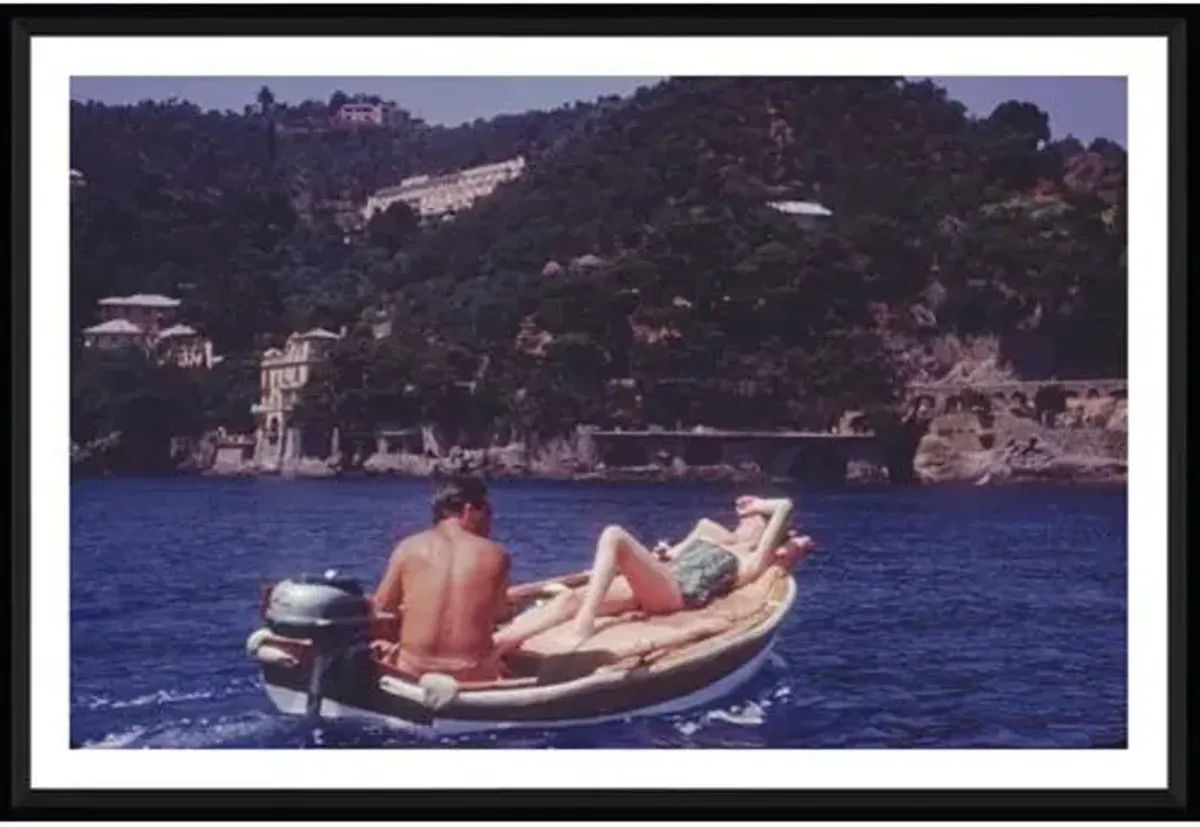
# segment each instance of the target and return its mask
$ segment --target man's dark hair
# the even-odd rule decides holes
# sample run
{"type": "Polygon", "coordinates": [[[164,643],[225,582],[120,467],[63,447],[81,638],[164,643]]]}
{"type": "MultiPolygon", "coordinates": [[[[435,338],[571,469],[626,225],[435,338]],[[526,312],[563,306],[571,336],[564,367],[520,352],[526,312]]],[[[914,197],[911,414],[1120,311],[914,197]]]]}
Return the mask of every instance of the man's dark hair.
{"type": "Polygon", "coordinates": [[[487,501],[488,492],[486,484],[480,479],[475,477],[455,477],[442,484],[436,492],[432,500],[432,516],[435,523],[439,522],[447,517],[458,514],[468,505],[482,507],[487,501]]]}

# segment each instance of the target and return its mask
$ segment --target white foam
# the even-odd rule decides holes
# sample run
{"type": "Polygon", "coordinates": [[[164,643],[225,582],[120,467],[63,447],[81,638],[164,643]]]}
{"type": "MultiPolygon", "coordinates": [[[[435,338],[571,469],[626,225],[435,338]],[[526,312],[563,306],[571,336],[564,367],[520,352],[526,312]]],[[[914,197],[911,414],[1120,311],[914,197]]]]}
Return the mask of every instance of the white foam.
{"type": "Polygon", "coordinates": [[[134,708],[154,704],[162,705],[197,700],[207,700],[227,697],[244,692],[249,688],[256,688],[253,684],[243,680],[235,680],[219,689],[184,691],[161,689],[129,699],[114,700],[108,697],[100,695],[82,696],[75,701],[75,705],[81,706],[90,711],[105,709],[121,709],[134,708]]]}
{"type": "Polygon", "coordinates": [[[735,707],[731,710],[714,710],[706,715],[706,720],[718,720],[740,726],[759,726],[765,723],[766,717],[763,708],[758,704],[751,702],[740,708],[735,707]]]}
{"type": "Polygon", "coordinates": [[[139,738],[146,730],[141,727],[135,727],[130,730],[122,733],[111,733],[104,736],[100,741],[92,742],[85,742],[81,747],[85,749],[111,749],[127,747],[139,738]]]}

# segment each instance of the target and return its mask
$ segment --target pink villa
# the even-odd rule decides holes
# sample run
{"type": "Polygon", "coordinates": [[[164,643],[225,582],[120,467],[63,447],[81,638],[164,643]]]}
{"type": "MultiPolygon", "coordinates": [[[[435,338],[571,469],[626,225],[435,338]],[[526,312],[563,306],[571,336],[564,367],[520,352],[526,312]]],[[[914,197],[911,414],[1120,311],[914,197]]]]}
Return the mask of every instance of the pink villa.
{"type": "Polygon", "coordinates": [[[213,343],[189,325],[174,322],[182,303],[178,299],[155,294],[136,294],[129,296],[103,298],[98,303],[102,322],[83,331],[83,343],[86,348],[111,349],[135,346],[156,357],[161,365],[170,361],[184,368],[202,367],[209,370],[223,358],[213,354],[213,343]]]}
{"type": "Polygon", "coordinates": [[[130,296],[108,297],[98,301],[102,321],[124,320],[151,334],[155,334],[173,322],[181,305],[181,300],[157,294],[135,294],[130,296]]]}
{"type": "Polygon", "coordinates": [[[135,346],[147,348],[152,344],[152,336],[139,326],[123,318],[112,318],[108,320],[84,330],[83,335],[84,346],[90,348],[112,349],[130,346],[135,346]]]}
{"type": "Polygon", "coordinates": [[[336,125],[347,126],[367,125],[372,126],[384,126],[391,120],[392,108],[389,104],[348,103],[339,108],[333,119],[336,125]]]}

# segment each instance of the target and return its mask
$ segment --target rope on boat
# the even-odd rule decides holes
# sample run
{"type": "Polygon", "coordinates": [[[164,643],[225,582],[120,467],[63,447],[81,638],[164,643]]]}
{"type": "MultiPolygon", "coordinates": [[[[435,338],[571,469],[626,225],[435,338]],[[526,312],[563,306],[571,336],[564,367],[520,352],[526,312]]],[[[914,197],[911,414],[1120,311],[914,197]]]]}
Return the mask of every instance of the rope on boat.
{"type": "Polygon", "coordinates": [[[271,635],[268,629],[260,628],[250,634],[245,644],[246,655],[255,656],[261,647],[269,640],[271,635]]]}
{"type": "Polygon", "coordinates": [[[295,667],[299,662],[293,655],[278,647],[269,644],[272,635],[268,629],[260,628],[251,634],[246,641],[245,648],[248,655],[257,658],[260,662],[295,667]]]}
{"type": "Polygon", "coordinates": [[[419,678],[418,685],[422,691],[422,697],[421,701],[428,709],[435,710],[443,708],[455,700],[459,692],[459,684],[453,677],[438,673],[428,673],[419,678]]]}

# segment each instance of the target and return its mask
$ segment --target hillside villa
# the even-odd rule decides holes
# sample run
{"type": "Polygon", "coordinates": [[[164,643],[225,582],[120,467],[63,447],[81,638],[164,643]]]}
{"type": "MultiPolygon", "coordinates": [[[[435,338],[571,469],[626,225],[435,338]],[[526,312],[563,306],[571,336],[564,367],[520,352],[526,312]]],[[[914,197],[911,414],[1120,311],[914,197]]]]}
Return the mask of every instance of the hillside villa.
{"type": "Polygon", "coordinates": [[[348,127],[369,126],[381,127],[390,123],[394,112],[394,107],[385,103],[372,104],[368,103],[347,103],[339,108],[333,117],[332,121],[334,126],[348,127]]]}
{"type": "Polygon", "coordinates": [[[258,463],[265,466],[273,464],[277,467],[287,458],[299,456],[299,435],[294,433],[289,437],[288,419],[298,400],[300,391],[310,380],[313,367],[327,357],[332,347],[344,334],[316,328],[303,333],[294,333],[289,336],[283,348],[269,348],[264,352],[260,365],[260,400],[250,408],[257,421],[254,456],[258,463]]]}
{"type": "Polygon", "coordinates": [[[361,214],[364,221],[369,221],[375,214],[385,211],[397,202],[405,203],[423,219],[444,219],[470,208],[477,200],[491,194],[499,185],[516,179],[525,171],[526,163],[522,156],[505,161],[461,170],[449,174],[436,176],[422,175],[404,179],[396,186],[380,190],[369,196],[361,214]]]}
{"type": "Polygon", "coordinates": [[[213,353],[213,343],[190,326],[176,322],[182,302],[178,299],[156,294],[136,294],[128,296],[107,297],[99,300],[98,305],[101,322],[82,331],[84,347],[99,349],[139,348],[149,356],[155,356],[161,365],[170,362],[184,368],[201,368],[210,369],[223,359],[213,353]]]}

